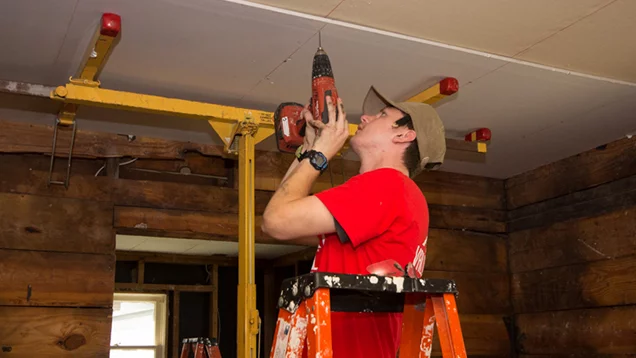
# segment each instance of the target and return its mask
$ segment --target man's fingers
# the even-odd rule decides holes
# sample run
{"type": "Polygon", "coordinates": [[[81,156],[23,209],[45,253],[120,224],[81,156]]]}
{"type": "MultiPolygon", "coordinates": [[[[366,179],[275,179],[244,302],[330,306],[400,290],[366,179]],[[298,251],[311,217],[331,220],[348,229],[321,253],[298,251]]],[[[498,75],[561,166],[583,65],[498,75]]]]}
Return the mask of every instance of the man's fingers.
{"type": "Polygon", "coordinates": [[[343,103],[341,98],[338,98],[338,127],[342,129],[343,128],[347,128],[345,127],[346,115],[343,103]]]}
{"type": "Polygon", "coordinates": [[[331,96],[327,96],[326,98],[329,121],[328,119],[328,125],[332,126],[336,124],[337,120],[336,108],[333,102],[333,100],[331,96]]]}

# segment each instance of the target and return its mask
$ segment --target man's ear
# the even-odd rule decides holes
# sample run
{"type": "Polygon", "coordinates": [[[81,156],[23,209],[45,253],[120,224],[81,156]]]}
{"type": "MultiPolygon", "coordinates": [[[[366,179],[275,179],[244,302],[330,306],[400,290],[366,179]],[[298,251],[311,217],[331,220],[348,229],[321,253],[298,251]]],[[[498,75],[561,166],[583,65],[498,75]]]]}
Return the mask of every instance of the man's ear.
{"type": "Polygon", "coordinates": [[[393,142],[396,143],[404,143],[413,141],[416,137],[416,132],[410,129],[406,129],[404,130],[394,134],[393,138],[393,142]]]}

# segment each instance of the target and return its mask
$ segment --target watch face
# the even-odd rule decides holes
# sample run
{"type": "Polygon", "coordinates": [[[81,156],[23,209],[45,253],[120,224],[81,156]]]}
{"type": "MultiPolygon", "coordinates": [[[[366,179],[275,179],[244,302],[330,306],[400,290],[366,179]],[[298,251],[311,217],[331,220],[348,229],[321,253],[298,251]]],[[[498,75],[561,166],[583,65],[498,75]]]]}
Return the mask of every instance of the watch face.
{"type": "Polygon", "coordinates": [[[326,164],[326,160],[324,156],[320,155],[316,155],[315,157],[314,155],[314,160],[316,164],[322,167],[323,166],[326,164]]]}
{"type": "Polygon", "coordinates": [[[311,153],[310,161],[318,167],[320,168],[324,168],[326,166],[327,162],[326,158],[320,153],[315,152],[311,153]]]}

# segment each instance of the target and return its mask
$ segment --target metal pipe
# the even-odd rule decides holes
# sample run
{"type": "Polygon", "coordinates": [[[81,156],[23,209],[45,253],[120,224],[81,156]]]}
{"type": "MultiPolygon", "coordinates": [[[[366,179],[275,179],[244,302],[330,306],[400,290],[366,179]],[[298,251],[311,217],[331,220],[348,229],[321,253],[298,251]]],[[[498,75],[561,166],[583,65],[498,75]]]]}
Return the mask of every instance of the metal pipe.
{"type": "Polygon", "coordinates": [[[45,86],[40,84],[3,80],[0,79],[0,92],[15,94],[49,98],[51,94],[55,87],[45,86]]]}

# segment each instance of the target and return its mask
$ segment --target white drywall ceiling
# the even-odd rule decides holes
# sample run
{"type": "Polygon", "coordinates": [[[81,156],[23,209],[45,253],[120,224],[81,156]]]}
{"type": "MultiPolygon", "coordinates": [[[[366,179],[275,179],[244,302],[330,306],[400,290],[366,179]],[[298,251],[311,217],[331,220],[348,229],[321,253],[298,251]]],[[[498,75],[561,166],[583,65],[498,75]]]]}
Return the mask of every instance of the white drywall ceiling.
{"type": "MultiPolygon", "coordinates": [[[[0,65],[0,78],[56,85],[63,83],[74,73],[103,12],[114,12],[122,16],[122,35],[101,76],[102,87],[274,111],[282,101],[306,102],[309,96],[311,62],[317,43],[317,31],[322,29],[323,43],[332,60],[339,91],[344,100],[352,122],[357,122],[363,96],[372,83],[396,99],[405,98],[448,76],[458,78],[461,91],[438,108],[450,136],[457,137],[483,125],[494,132],[486,164],[447,162],[443,170],[501,178],[508,177],[617,139],[636,130],[635,103],[636,87],[628,83],[576,75],[492,55],[372,29],[381,19],[374,19],[367,28],[338,21],[236,1],[192,0],[162,0],[114,1],[98,0],[58,1],[54,6],[45,1],[25,0],[0,5],[0,45],[4,50],[0,65]]],[[[204,122],[82,107],[79,114],[81,128],[194,141],[220,143],[204,122]]],[[[518,26],[508,18],[502,26],[512,38],[519,31],[520,38],[506,45],[493,35],[488,38],[503,47],[497,51],[508,55],[536,40],[538,34],[549,33],[582,17],[610,9],[607,1],[586,0],[557,16],[553,14],[538,22],[518,26]]],[[[1,118],[51,122],[53,114],[31,113],[28,107],[9,103],[0,109],[1,118]]],[[[358,14],[351,9],[365,4],[346,0],[332,15],[342,18],[358,14]]],[[[487,37],[490,30],[456,27],[453,33],[466,39],[473,37],[472,31],[487,37]]],[[[321,16],[331,13],[333,2],[312,5],[321,16]]],[[[477,17],[488,18],[487,5],[481,1],[483,8],[477,17]]],[[[276,148],[272,137],[259,148],[276,148]]],[[[538,11],[533,4],[527,12],[530,17],[538,11]]],[[[526,55],[541,57],[539,52],[528,50],[526,55]]],[[[492,12],[501,10],[502,3],[491,8],[492,12]]],[[[392,20],[386,26],[402,23],[392,20]]],[[[517,15],[519,9],[508,9],[517,15]]]]}
{"type": "MultiPolygon", "coordinates": [[[[238,243],[232,242],[190,239],[155,237],[123,235],[116,235],[116,250],[123,251],[155,252],[160,253],[174,253],[178,254],[206,256],[213,255],[225,255],[231,257],[238,257],[238,243]]],[[[273,259],[283,255],[303,250],[308,248],[304,246],[288,245],[255,244],[255,257],[258,259],[273,259]]]]}

